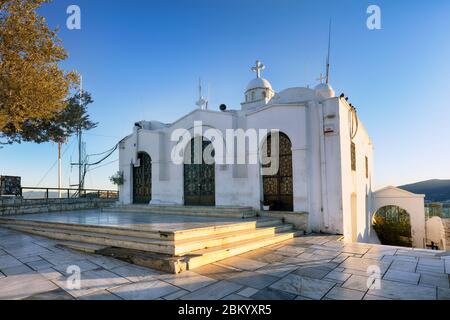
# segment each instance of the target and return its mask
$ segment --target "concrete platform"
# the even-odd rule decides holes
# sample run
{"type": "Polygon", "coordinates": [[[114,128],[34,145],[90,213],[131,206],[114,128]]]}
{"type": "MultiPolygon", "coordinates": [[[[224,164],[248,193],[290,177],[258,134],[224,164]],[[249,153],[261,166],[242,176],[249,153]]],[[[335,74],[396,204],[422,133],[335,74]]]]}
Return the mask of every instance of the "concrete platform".
{"type": "MultiPolygon", "coordinates": [[[[191,269],[239,254],[293,238],[296,233],[292,225],[283,223],[280,219],[266,218],[256,218],[204,217],[199,215],[197,208],[191,208],[192,212],[187,215],[168,215],[140,212],[122,212],[82,211],[12,216],[5,218],[0,218],[0,225],[19,231],[58,240],[64,245],[76,250],[114,256],[114,254],[129,261],[141,261],[144,265],[175,273],[191,269]]],[[[185,212],[190,209],[184,208],[185,212]]]]}

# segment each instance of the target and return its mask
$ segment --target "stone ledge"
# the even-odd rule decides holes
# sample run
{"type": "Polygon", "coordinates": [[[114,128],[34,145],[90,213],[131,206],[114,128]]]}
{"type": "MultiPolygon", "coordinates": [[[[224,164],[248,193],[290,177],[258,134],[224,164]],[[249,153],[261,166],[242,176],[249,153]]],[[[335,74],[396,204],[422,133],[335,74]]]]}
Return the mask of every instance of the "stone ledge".
{"type": "Polygon", "coordinates": [[[275,211],[264,211],[260,210],[262,211],[257,211],[258,216],[265,217],[270,217],[274,218],[283,219],[285,223],[288,223],[294,225],[295,229],[304,231],[308,234],[310,231],[308,225],[309,214],[306,212],[297,212],[275,211]]]}
{"type": "Polygon", "coordinates": [[[45,200],[39,199],[0,199],[0,216],[6,216],[28,214],[46,213],[50,212],[67,211],[104,208],[112,206],[116,203],[116,199],[90,199],[83,198],[79,199],[51,199],[45,200]]]}

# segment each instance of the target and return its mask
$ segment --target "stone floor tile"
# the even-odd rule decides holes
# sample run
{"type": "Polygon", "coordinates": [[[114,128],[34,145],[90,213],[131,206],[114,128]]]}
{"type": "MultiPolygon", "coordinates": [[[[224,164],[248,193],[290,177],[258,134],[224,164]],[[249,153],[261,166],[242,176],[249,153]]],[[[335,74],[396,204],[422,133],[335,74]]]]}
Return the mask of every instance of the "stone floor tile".
{"type": "Polygon", "coordinates": [[[46,269],[38,270],[37,272],[41,275],[47,279],[51,280],[60,278],[62,275],[61,273],[52,268],[50,268],[46,269]]]}
{"type": "Polygon", "coordinates": [[[358,290],[354,290],[340,287],[334,287],[328,293],[325,297],[329,299],[338,300],[361,300],[364,296],[364,292],[358,290]]]}
{"type": "Polygon", "coordinates": [[[186,290],[179,290],[175,292],[170,294],[163,297],[164,300],[176,300],[180,298],[185,295],[189,294],[190,292],[186,290]]]}
{"type": "Polygon", "coordinates": [[[359,254],[363,255],[367,253],[370,248],[371,247],[364,246],[360,246],[353,244],[348,244],[350,245],[346,245],[342,248],[342,252],[345,253],[359,254]]]}
{"type": "Polygon", "coordinates": [[[445,262],[445,273],[450,274],[450,259],[446,259],[445,262]]]}
{"type": "Polygon", "coordinates": [[[252,296],[253,295],[260,290],[254,288],[248,287],[247,287],[237,292],[237,294],[247,298],[252,296]]]}
{"type": "Polygon", "coordinates": [[[62,274],[67,274],[67,271],[69,267],[71,267],[75,266],[79,268],[80,268],[81,272],[84,272],[92,270],[100,269],[100,266],[91,262],[88,260],[80,260],[71,262],[67,263],[64,263],[59,265],[53,266],[53,268],[62,274]]]}
{"type": "Polygon", "coordinates": [[[106,290],[98,290],[100,291],[96,291],[90,294],[85,295],[78,298],[80,300],[85,300],[100,301],[104,300],[108,301],[115,300],[123,300],[120,297],[106,290]]]}
{"type": "Polygon", "coordinates": [[[444,265],[444,260],[437,258],[430,258],[420,257],[419,259],[418,266],[428,266],[439,267],[443,267],[444,265]]]}
{"type": "Polygon", "coordinates": [[[441,300],[450,300],[450,289],[442,288],[438,288],[438,299],[441,300]]]}
{"type": "Polygon", "coordinates": [[[216,264],[209,264],[194,269],[192,271],[198,274],[217,280],[224,280],[228,279],[237,273],[241,271],[237,270],[234,270],[227,267],[216,264]]]}
{"type": "Polygon", "coordinates": [[[117,259],[95,255],[88,255],[87,254],[86,259],[103,268],[107,270],[109,270],[122,266],[127,265],[127,263],[123,261],[117,259]]]}
{"type": "Polygon", "coordinates": [[[186,271],[180,274],[162,274],[157,278],[161,280],[169,283],[180,288],[193,292],[203,287],[208,286],[218,281],[217,280],[198,274],[192,271],[186,271]]]}
{"type": "Polygon", "coordinates": [[[270,288],[287,292],[296,295],[300,295],[309,298],[316,299],[320,299],[328,293],[328,291],[336,284],[333,282],[303,277],[299,275],[291,273],[285,277],[271,285],[270,288]]]}
{"type": "Polygon", "coordinates": [[[221,299],[222,300],[236,301],[243,300],[253,300],[247,297],[244,297],[240,295],[236,294],[232,293],[234,294],[231,294],[221,299]]]}
{"type": "Polygon", "coordinates": [[[238,284],[224,280],[224,281],[217,282],[209,286],[200,289],[196,291],[181,297],[180,300],[218,300],[223,298],[233,293],[234,293],[242,288],[242,286],[238,284]]]}
{"type": "Polygon", "coordinates": [[[0,300],[12,300],[23,299],[31,296],[40,293],[46,292],[58,289],[58,287],[50,281],[40,275],[36,274],[25,274],[5,277],[0,280],[0,300]]]}
{"type": "Polygon", "coordinates": [[[377,267],[379,268],[382,274],[384,274],[388,268],[390,264],[386,262],[371,259],[357,258],[353,257],[349,257],[343,262],[338,266],[343,267],[347,269],[353,269],[367,272],[370,268],[377,267]]]}
{"type": "Polygon", "coordinates": [[[156,299],[162,297],[179,290],[179,288],[168,283],[163,281],[157,280],[152,280],[148,281],[144,281],[136,283],[127,284],[112,288],[107,290],[123,299],[128,300],[151,300],[156,299]]]}
{"type": "Polygon", "coordinates": [[[311,267],[299,267],[294,273],[298,275],[316,279],[321,279],[325,277],[326,275],[330,273],[331,269],[313,266],[311,267]]]}
{"type": "Polygon", "coordinates": [[[31,295],[31,296],[24,298],[24,300],[75,300],[72,296],[62,289],[59,288],[51,291],[43,292],[31,295]]]}
{"type": "Polygon", "coordinates": [[[258,272],[277,277],[283,277],[292,272],[298,268],[298,266],[281,263],[273,263],[256,270],[256,272],[258,272]]]}
{"type": "Polygon", "coordinates": [[[296,297],[296,295],[288,292],[269,288],[267,288],[260,290],[249,298],[256,300],[294,300],[296,297]]]}
{"type": "Polygon", "coordinates": [[[330,272],[325,276],[324,280],[335,281],[342,282],[342,283],[346,281],[351,275],[351,274],[339,271],[334,270],[330,272]]]}
{"type": "Polygon", "coordinates": [[[313,299],[301,296],[297,296],[294,300],[303,300],[304,301],[309,300],[313,300],[313,299]]]}
{"type": "Polygon", "coordinates": [[[222,265],[226,265],[243,270],[252,271],[263,267],[267,265],[268,264],[260,261],[235,256],[224,260],[221,260],[220,263],[222,265]]]}
{"type": "Polygon", "coordinates": [[[365,295],[363,300],[392,300],[384,297],[378,296],[367,294],[365,295]]]}
{"type": "Polygon", "coordinates": [[[20,245],[13,247],[8,248],[6,251],[13,256],[19,259],[22,258],[44,254],[50,253],[51,251],[41,246],[32,243],[24,246],[20,245]]]}
{"type": "Polygon", "coordinates": [[[81,273],[81,286],[79,289],[75,288],[70,288],[71,283],[67,281],[69,278],[63,275],[56,279],[54,279],[51,281],[60,287],[76,298],[93,293],[97,291],[103,290],[125,284],[130,282],[130,281],[111,272],[103,269],[98,270],[92,270],[81,273]]]}
{"type": "Polygon", "coordinates": [[[123,277],[133,282],[145,281],[149,280],[154,279],[163,273],[161,273],[157,271],[155,271],[151,269],[133,265],[129,264],[131,265],[126,265],[115,268],[110,270],[110,271],[123,277]]]}
{"type": "Polygon", "coordinates": [[[53,267],[53,265],[49,262],[45,260],[41,259],[42,260],[32,261],[27,263],[28,266],[34,270],[40,270],[47,269],[53,267]]]}
{"type": "Polygon", "coordinates": [[[437,273],[444,274],[445,272],[444,266],[436,266],[419,264],[417,267],[416,272],[421,273],[437,273]]]}
{"type": "Polygon", "coordinates": [[[440,274],[426,273],[422,273],[420,279],[419,285],[424,286],[439,287],[448,289],[449,287],[449,277],[446,273],[440,274]]]}
{"type": "Polygon", "coordinates": [[[419,263],[415,260],[409,260],[411,261],[405,260],[395,260],[395,258],[392,262],[390,267],[389,270],[394,270],[408,272],[415,272],[417,267],[417,263],[419,263]]]}
{"type": "Polygon", "coordinates": [[[356,275],[352,275],[343,283],[342,287],[350,289],[357,290],[364,292],[368,291],[369,285],[373,283],[369,281],[369,277],[365,276],[356,275]]]}
{"type": "Polygon", "coordinates": [[[374,289],[369,289],[368,294],[387,298],[397,300],[435,300],[437,296],[436,288],[426,287],[407,284],[385,280],[380,280],[380,288],[374,289]]]}
{"type": "Polygon", "coordinates": [[[4,255],[0,256],[0,270],[5,268],[16,267],[22,265],[23,263],[19,261],[19,260],[8,254],[6,255],[4,255]]]}
{"type": "Polygon", "coordinates": [[[262,248],[239,255],[239,257],[248,259],[255,260],[270,264],[272,263],[279,262],[285,259],[287,257],[286,256],[278,254],[277,254],[275,250],[270,250],[263,248],[262,248]]]}
{"type": "Polygon", "coordinates": [[[239,284],[246,286],[258,289],[262,289],[270,285],[281,278],[265,274],[256,272],[246,271],[241,272],[237,273],[232,277],[227,280],[239,284]]]}
{"type": "Polygon", "coordinates": [[[5,268],[1,270],[3,274],[4,274],[7,276],[17,275],[26,274],[35,273],[35,271],[31,269],[31,268],[24,264],[21,264],[23,265],[7,268],[5,268]]]}
{"type": "Polygon", "coordinates": [[[17,259],[19,260],[23,263],[26,263],[40,260],[42,259],[41,257],[36,255],[37,256],[29,256],[22,258],[17,259]]]}
{"type": "Polygon", "coordinates": [[[290,246],[284,246],[282,247],[277,250],[276,251],[277,254],[288,256],[297,256],[301,254],[305,251],[305,248],[300,247],[296,246],[288,245],[290,246]]]}
{"type": "Polygon", "coordinates": [[[389,269],[384,276],[383,279],[388,280],[417,285],[419,281],[421,275],[417,273],[394,270],[389,269]]]}

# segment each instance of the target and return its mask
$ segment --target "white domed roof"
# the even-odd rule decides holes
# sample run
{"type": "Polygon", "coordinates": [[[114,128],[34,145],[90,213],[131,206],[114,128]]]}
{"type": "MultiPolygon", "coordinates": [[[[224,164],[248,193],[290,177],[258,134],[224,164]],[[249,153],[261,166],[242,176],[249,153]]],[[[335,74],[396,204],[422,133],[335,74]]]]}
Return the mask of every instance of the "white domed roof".
{"type": "Polygon", "coordinates": [[[330,85],[325,83],[321,83],[315,87],[315,90],[324,98],[330,98],[335,96],[335,92],[330,85]]]}
{"type": "Polygon", "coordinates": [[[272,90],[273,90],[271,85],[269,81],[263,78],[256,78],[252,80],[251,80],[246,89],[246,91],[248,91],[257,88],[266,88],[272,90]]]}

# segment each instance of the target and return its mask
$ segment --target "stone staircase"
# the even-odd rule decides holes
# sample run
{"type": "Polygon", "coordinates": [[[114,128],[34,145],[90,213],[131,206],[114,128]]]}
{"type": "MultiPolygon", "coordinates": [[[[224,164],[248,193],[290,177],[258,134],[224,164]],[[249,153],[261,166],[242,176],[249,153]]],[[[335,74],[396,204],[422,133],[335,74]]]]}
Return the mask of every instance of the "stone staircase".
{"type": "MultiPolygon", "coordinates": [[[[58,240],[62,246],[81,251],[111,256],[126,260],[130,262],[158,269],[168,272],[177,273],[204,265],[266,246],[275,244],[292,238],[300,232],[294,230],[292,225],[283,223],[281,219],[265,218],[250,218],[239,220],[235,223],[174,231],[152,230],[139,225],[124,227],[94,225],[20,219],[20,218],[0,218],[0,225],[9,228],[23,232],[58,240]]],[[[240,213],[229,208],[217,208],[218,212],[222,210],[234,215],[240,213]]],[[[132,206],[129,212],[143,212],[144,208],[132,206]]]]}
{"type": "Polygon", "coordinates": [[[173,205],[136,205],[118,205],[102,209],[105,212],[118,212],[141,213],[148,213],[170,215],[188,215],[192,216],[215,217],[240,218],[248,218],[257,216],[257,212],[251,207],[238,207],[220,206],[212,207],[173,205]]]}

